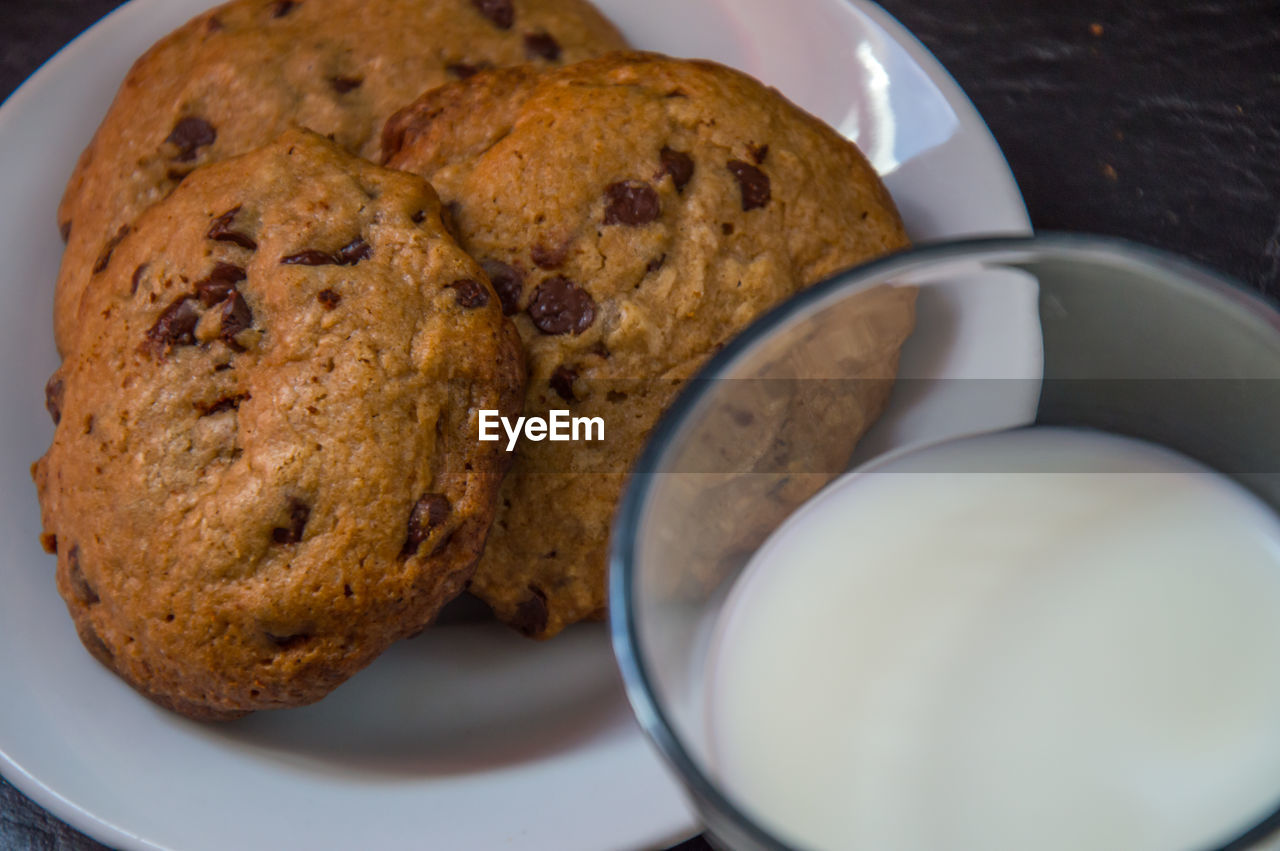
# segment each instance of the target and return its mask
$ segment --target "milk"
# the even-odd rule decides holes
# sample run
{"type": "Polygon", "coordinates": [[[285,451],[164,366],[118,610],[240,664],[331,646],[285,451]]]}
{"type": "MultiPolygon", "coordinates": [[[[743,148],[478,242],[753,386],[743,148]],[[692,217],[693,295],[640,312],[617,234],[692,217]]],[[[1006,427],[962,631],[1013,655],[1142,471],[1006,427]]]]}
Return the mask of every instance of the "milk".
{"type": "Polygon", "coordinates": [[[735,586],[718,621],[709,663],[708,724],[715,774],[732,798],[787,842],[811,849],[857,848],[878,851],[1171,851],[1210,848],[1249,826],[1280,803],[1280,518],[1243,488],[1181,456],[1134,440],[1085,431],[1035,428],[948,443],[842,479],[811,501],[765,544],[735,586]]]}

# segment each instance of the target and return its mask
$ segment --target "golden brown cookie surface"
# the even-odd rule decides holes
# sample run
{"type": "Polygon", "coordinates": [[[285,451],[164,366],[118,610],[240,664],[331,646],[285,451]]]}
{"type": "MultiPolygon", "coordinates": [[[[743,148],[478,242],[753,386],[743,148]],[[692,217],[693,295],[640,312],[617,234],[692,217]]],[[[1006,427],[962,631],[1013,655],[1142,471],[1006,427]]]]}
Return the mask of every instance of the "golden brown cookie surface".
{"type": "Polygon", "coordinates": [[[527,62],[543,66],[582,59],[624,45],[617,31],[585,0],[238,0],[197,17],[152,47],[133,67],[68,184],[57,216],[69,241],[59,275],[55,307],[55,335],[61,351],[68,352],[75,335],[75,306],[118,235],[145,207],[167,195],[194,167],[253,150],[296,124],[327,135],[352,152],[375,157],[380,127],[389,114],[429,88],[487,67],[527,62]]]}
{"type": "Polygon", "coordinates": [[[498,486],[508,461],[499,447],[475,441],[479,408],[518,409],[524,373],[519,341],[480,269],[445,232],[436,195],[421,178],[379,168],[312,134],[293,131],[262,150],[199,170],[169,197],[146,212],[112,254],[101,281],[82,303],[84,340],[48,383],[48,402],[57,426],[52,446],[35,467],[47,545],[58,551],[58,586],[87,648],[129,683],[163,705],[194,717],[217,718],[316,701],[392,643],[422,628],[470,577],[492,518],[498,486]]]}
{"type": "MultiPolygon", "coordinates": [[[[544,416],[554,407],[606,420],[603,444],[523,442],[503,490],[502,506],[472,588],[504,620],[530,635],[548,637],[576,620],[601,616],[605,602],[604,562],[609,523],[627,470],[656,419],[684,380],[717,348],[758,315],[804,287],[855,263],[904,247],[907,241],[895,208],[874,172],[852,144],[757,81],[713,63],[625,52],[544,73],[526,68],[491,71],[428,93],[389,120],[382,139],[387,163],[428,177],[451,209],[463,246],[485,266],[524,340],[531,374],[525,414],[544,416]]],[[[896,345],[910,328],[910,299],[897,306],[895,338],[878,362],[896,366],[896,345]]],[[[868,421],[878,414],[883,398],[868,407],[868,421]]]]}

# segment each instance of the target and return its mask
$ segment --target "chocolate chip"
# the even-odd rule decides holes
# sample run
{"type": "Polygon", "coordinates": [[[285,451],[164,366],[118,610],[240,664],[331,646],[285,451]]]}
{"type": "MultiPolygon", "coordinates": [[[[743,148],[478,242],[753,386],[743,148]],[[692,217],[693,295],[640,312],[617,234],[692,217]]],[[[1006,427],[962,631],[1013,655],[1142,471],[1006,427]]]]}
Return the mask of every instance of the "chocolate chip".
{"type": "Polygon", "coordinates": [[[59,230],[61,238],[64,243],[68,241],[71,232],[72,224],[72,220],[68,220],[59,223],[59,230]]]}
{"type": "Polygon", "coordinates": [[[724,222],[721,224],[722,234],[728,236],[733,235],[735,228],[732,222],[724,222]]]}
{"type": "Polygon", "coordinates": [[[534,325],[545,334],[558,335],[572,332],[575,336],[583,333],[595,320],[595,303],[590,294],[562,276],[557,276],[542,282],[535,291],[530,301],[527,312],[534,325]]]}
{"type": "Polygon", "coordinates": [[[660,151],[660,159],[662,166],[659,176],[666,174],[671,175],[677,193],[682,193],[694,173],[694,161],[687,153],[664,146],[660,151]]]}
{"type": "Polygon", "coordinates": [[[626,393],[615,390],[609,390],[606,394],[606,401],[613,403],[618,403],[624,401],[628,398],[626,393]]]}
{"type": "Polygon", "coordinates": [[[80,602],[86,605],[97,604],[100,600],[99,596],[96,591],[84,576],[80,563],[78,545],[73,545],[67,553],[67,575],[73,594],[80,602]]]}
{"type": "Polygon", "coordinates": [[[273,5],[273,18],[280,18],[289,14],[298,4],[293,0],[278,0],[273,5]]]}
{"type": "Polygon", "coordinates": [[[360,237],[357,237],[349,243],[338,250],[333,257],[338,265],[354,265],[371,257],[373,252],[371,246],[360,237]]]}
{"type": "Polygon", "coordinates": [[[763,164],[769,152],[769,147],[767,144],[758,146],[753,144],[748,144],[747,149],[754,162],[758,165],[763,164]]]}
{"type": "Polygon", "coordinates": [[[242,402],[251,399],[250,393],[243,393],[232,396],[221,398],[212,403],[206,404],[197,403],[196,408],[201,417],[209,416],[231,410],[238,410],[242,402]]]}
{"type": "Polygon", "coordinates": [[[225,300],[235,288],[235,284],[246,278],[245,270],[238,266],[223,262],[217,262],[207,277],[196,282],[194,286],[196,295],[205,307],[210,307],[225,300]]]}
{"type": "Polygon", "coordinates": [[[415,224],[421,224],[426,218],[426,210],[419,210],[412,214],[411,221],[415,224]]]}
{"type": "Polygon", "coordinates": [[[357,77],[337,76],[329,77],[329,82],[334,91],[340,94],[346,94],[360,87],[363,82],[363,78],[357,77]]]}
{"type": "Polygon", "coordinates": [[[523,274],[518,268],[497,260],[484,260],[481,264],[500,300],[504,315],[513,315],[519,311],[524,279],[523,274]]]}
{"type": "Polygon", "coordinates": [[[234,344],[236,335],[250,327],[252,323],[252,314],[251,310],[238,290],[233,289],[230,295],[222,304],[220,311],[220,326],[219,337],[225,342],[234,344]]]}
{"type": "Polygon", "coordinates": [[[192,116],[182,118],[178,121],[165,141],[178,148],[178,154],[173,158],[180,162],[186,162],[194,159],[199,148],[208,146],[216,140],[216,129],[203,118],[192,116]]]}
{"type": "Polygon", "coordinates": [[[489,301],[489,296],[484,286],[474,279],[469,278],[457,280],[447,286],[455,290],[456,303],[460,306],[468,309],[481,307],[487,305],[489,301]]]}
{"type": "Polygon", "coordinates": [[[646,265],[646,271],[649,273],[655,272],[661,269],[665,262],[667,256],[665,253],[654,259],[649,261],[646,265]]]}
{"type": "Polygon", "coordinates": [[[492,67],[490,63],[486,62],[471,63],[463,62],[454,62],[446,64],[446,71],[459,80],[467,79],[488,68],[492,67]]]}
{"type": "Polygon", "coordinates": [[[290,650],[298,647],[310,640],[311,635],[305,632],[283,635],[275,634],[268,631],[263,634],[275,645],[282,650],[290,650]]]}
{"type": "Polygon", "coordinates": [[[196,307],[196,300],[190,296],[182,296],[165,309],[147,332],[147,343],[152,353],[159,359],[163,359],[173,347],[181,345],[193,345],[195,341],[194,332],[199,319],[199,313],[196,307]]]}
{"type": "Polygon", "coordinates": [[[566,239],[556,247],[552,248],[540,243],[534,244],[531,249],[531,258],[535,265],[543,269],[552,270],[560,267],[567,257],[571,242],[566,239]]]}
{"type": "Polygon", "coordinates": [[[451,502],[442,494],[433,493],[423,495],[415,504],[409,517],[405,544],[401,552],[401,558],[415,555],[432,530],[445,521],[451,512],[451,502]]]}
{"type": "Polygon", "coordinates": [[[658,195],[647,183],[629,180],[612,184],[606,188],[605,194],[607,203],[604,216],[604,225],[620,224],[631,226],[638,226],[652,222],[660,216],[661,210],[658,195]]]}
{"type": "Polygon", "coordinates": [[[258,244],[251,237],[241,232],[231,229],[231,224],[242,207],[236,206],[214,219],[206,235],[210,240],[229,242],[251,250],[256,250],[258,244]]]}
{"type": "Polygon", "coordinates": [[[317,294],[317,299],[325,309],[332,310],[336,308],[341,300],[340,294],[331,289],[326,289],[317,294]]]}
{"type": "Polygon", "coordinates": [[[561,54],[561,47],[557,40],[547,32],[525,34],[524,41],[526,55],[530,58],[542,58],[552,62],[558,61],[561,54]]]}
{"type": "Polygon", "coordinates": [[[728,169],[738,181],[740,187],[742,210],[747,211],[765,206],[771,200],[771,186],[769,177],[757,167],[743,161],[734,159],[727,164],[728,169]]]}
{"type": "Polygon", "coordinates": [[[107,268],[115,249],[119,244],[131,230],[130,226],[126,224],[121,226],[113,236],[106,242],[93,267],[92,272],[96,274],[101,272],[107,268]]]}
{"type": "Polygon", "coordinates": [[[78,626],[79,636],[84,646],[92,656],[104,665],[110,665],[115,655],[89,623],[84,623],[78,626]]]}
{"type": "Polygon", "coordinates": [[[272,532],[272,540],[277,544],[292,544],[300,542],[309,517],[310,511],[309,506],[297,499],[291,499],[289,506],[289,519],[288,526],[274,528],[272,532]]]}
{"type": "Polygon", "coordinates": [[[552,389],[563,399],[568,402],[576,401],[573,388],[573,383],[578,375],[576,370],[560,365],[553,373],[549,382],[552,389]]]}
{"type": "Polygon", "coordinates": [[[45,388],[45,406],[55,425],[60,424],[62,404],[64,396],[64,381],[55,374],[47,382],[45,388]]]}
{"type": "Polygon", "coordinates": [[[501,29],[510,29],[514,21],[514,10],[511,0],[471,0],[473,6],[496,26],[501,29]]]}
{"type": "Polygon", "coordinates": [[[148,264],[144,263],[138,266],[131,277],[131,283],[130,294],[135,295],[139,286],[143,275],[148,267],[148,264]]]}
{"type": "Polygon", "coordinates": [[[50,554],[56,554],[58,550],[58,543],[56,534],[50,533],[42,533],[40,536],[40,543],[45,553],[50,554]]]}
{"type": "Polygon", "coordinates": [[[546,630],[549,613],[545,593],[536,586],[528,586],[529,595],[518,605],[511,625],[528,637],[533,637],[541,634],[546,630]]]}
{"type": "Polygon", "coordinates": [[[284,257],[280,261],[280,265],[299,265],[310,266],[333,265],[337,262],[333,255],[327,252],[309,249],[284,257]]]}
{"type": "Polygon", "coordinates": [[[191,172],[194,169],[186,168],[181,169],[171,167],[166,170],[166,178],[176,184],[180,184],[191,172]]]}

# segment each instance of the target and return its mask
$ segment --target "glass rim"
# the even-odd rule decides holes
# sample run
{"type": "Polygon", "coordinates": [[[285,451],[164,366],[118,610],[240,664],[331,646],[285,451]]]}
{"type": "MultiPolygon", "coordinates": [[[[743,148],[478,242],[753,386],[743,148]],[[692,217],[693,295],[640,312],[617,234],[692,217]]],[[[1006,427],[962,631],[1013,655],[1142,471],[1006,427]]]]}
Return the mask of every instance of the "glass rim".
{"type": "MultiPolygon", "coordinates": [[[[1169,274],[1264,319],[1280,337],[1280,306],[1239,280],[1196,261],[1123,238],[1080,233],[1046,232],[1028,236],[988,236],[926,243],[847,269],[803,290],[761,315],[735,336],[694,375],[654,426],[625,484],[610,534],[608,565],[608,613],[611,644],[627,698],[639,725],[693,796],[765,848],[790,851],[795,847],[782,841],[728,797],[690,754],[655,694],[650,669],[639,640],[633,590],[639,530],[651,494],[652,476],[659,473],[673,441],[707,396],[709,385],[788,322],[838,297],[916,269],[954,260],[998,258],[1003,255],[1048,254],[1070,260],[1097,259],[1114,265],[1169,274]]],[[[1279,807],[1212,851],[1241,851],[1280,830],[1279,807]]]]}

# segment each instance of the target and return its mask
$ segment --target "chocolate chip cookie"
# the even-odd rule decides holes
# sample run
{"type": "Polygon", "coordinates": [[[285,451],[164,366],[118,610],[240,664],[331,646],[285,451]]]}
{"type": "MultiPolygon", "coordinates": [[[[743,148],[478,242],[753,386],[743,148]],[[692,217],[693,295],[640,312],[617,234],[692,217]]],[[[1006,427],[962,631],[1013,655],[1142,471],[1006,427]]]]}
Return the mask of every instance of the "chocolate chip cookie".
{"type": "Polygon", "coordinates": [[[498,446],[475,441],[479,409],[519,410],[525,373],[520,344],[481,268],[446,234],[437,197],[421,178],[380,168],[311,133],[292,131],[259,151],[199,169],[166,199],[146,211],[118,243],[80,307],[81,342],[47,384],[47,405],[56,427],[52,448],[33,468],[42,508],[45,546],[57,555],[57,584],[87,649],[150,699],[193,718],[215,719],[315,701],[396,641],[423,628],[470,578],[487,533],[507,458],[498,446]]]}
{"type": "MultiPolygon", "coordinates": [[[[801,289],[843,268],[906,246],[907,239],[888,192],[853,144],[761,83],[711,62],[676,60],[652,54],[620,53],[557,70],[497,69],[429,92],[390,119],[382,135],[385,162],[428,177],[446,203],[464,248],[481,261],[524,342],[531,372],[525,414],[545,417],[552,408],[605,420],[605,442],[522,442],[473,588],[503,620],[532,636],[549,637],[570,623],[604,614],[607,529],[627,471],[649,431],[680,385],[714,350],[764,311],[801,289]]],[[[898,346],[912,325],[910,298],[893,303],[892,334],[876,341],[885,378],[892,379],[898,346]]],[[[877,391],[844,451],[878,413],[886,393],[877,391]]]]}
{"type": "Polygon", "coordinates": [[[294,124],[331,137],[349,151],[372,157],[377,153],[379,131],[387,116],[426,89],[492,66],[529,62],[539,67],[572,62],[624,45],[620,35],[586,0],[237,0],[197,17],[156,44],[132,68],[70,180],[58,212],[59,223],[68,242],[58,280],[55,307],[55,337],[61,351],[67,353],[76,334],[75,305],[140,212],[173,190],[193,168],[262,146],[294,124]]]}

